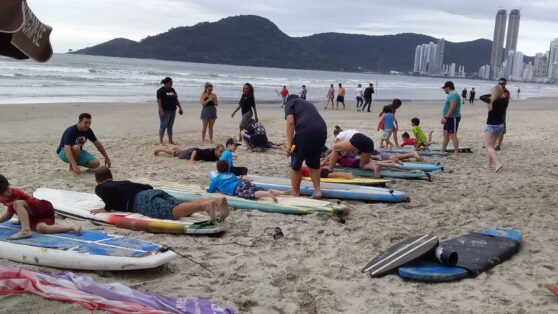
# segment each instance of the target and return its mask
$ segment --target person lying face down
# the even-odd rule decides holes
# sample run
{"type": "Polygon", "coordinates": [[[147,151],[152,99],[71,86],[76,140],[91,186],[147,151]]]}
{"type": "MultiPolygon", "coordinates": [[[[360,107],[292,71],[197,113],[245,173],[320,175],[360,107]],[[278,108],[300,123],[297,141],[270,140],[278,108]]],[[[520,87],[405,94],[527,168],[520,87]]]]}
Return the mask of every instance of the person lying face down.
{"type": "Polygon", "coordinates": [[[131,182],[129,181],[114,181],[110,169],[104,167],[100,167],[95,170],[95,177],[97,185],[94,192],[104,201],[106,207],[91,210],[90,212],[94,214],[110,211],[133,212],[137,212],[149,217],[160,219],[177,220],[183,217],[191,216],[194,212],[206,211],[210,218],[210,222],[222,221],[229,215],[228,201],[223,197],[198,199],[188,202],[184,202],[179,200],[162,190],[154,189],[150,185],[131,182]]]}
{"type": "Polygon", "coordinates": [[[177,146],[167,147],[163,146],[159,146],[155,148],[154,153],[155,156],[162,152],[177,158],[192,161],[205,161],[214,162],[218,160],[224,150],[224,146],[222,144],[218,144],[215,148],[210,148],[202,149],[195,147],[185,149],[177,146]]]}
{"type": "Polygon", "coordinates": [[[240,179],[233,173],[231,172],[228,164],[224,159],[216,163],[218,175],[211,179],[211,183],[208,187],[202,186],[209,193],[213,193],[217,191],[227,195],[240,197],[247,199],[259,199],[265,197],[270,197],[277,203],[277,196],[290,194],[286,191],[280,191],[271,189],[267,190],[260,188],[256,186],[248,180],[240,179]]]}

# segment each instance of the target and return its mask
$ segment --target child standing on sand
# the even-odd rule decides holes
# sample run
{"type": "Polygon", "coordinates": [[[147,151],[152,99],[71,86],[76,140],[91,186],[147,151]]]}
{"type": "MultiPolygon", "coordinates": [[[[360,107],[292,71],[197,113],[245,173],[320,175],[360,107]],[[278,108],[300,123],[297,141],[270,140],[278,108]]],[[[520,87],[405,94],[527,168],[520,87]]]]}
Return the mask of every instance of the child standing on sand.
{"type": "Polygon", "coordinates": [[[273,199],[274,202],[277,202],[277,196],[290,194],[286,191],[280,191],[271,189],[267,191],[256,186],[249,181],[237,178],[235,174],[229,171],[229,166],[227,162],[223,160],[217,162],[216,168],[219,174],[216,177],[212,178],[209,187],[205,190],[209,193],[213,193],[217,191],[227,195],[235,196],[247,199],[257,199],[265,197],[269,197],[273,199]]]}
{"type": "MultiPolygon", "coordinates": [[[[391,143],[390,138],[393,132],[394,126],[394,118],[393,109],[391,105],[388,105],[383,107],[383,120],[382,118],[384,131],[381,138],[382,138],[380,144],[380,148],[383,148],[387,146],[388,148],[393,146],[392,141],[391,143]]],[[[377,129],[380,130],[380,124],[377,129]]]]}
{"type": "Polygon", "coordinates": [[[0,223],[8,220],[12,218],[14,214],[18,216],[21,226],[21,230],[7,238],[9,240],[15,240],[27,238],[32,236],[31,230],[41,233],[47,234],[56,233],[64,233],[70,231],[74,231],[77,235],[81,235],[82,230],[81,226],[65,226],[55,224],[54,209],[51,203],[45,200],[39,200],[19,189],[14,187],[10,187],[8,180],[4,176],[0,174],[0,203],[7,205],[7,210],[0,218],[0,223]]]}

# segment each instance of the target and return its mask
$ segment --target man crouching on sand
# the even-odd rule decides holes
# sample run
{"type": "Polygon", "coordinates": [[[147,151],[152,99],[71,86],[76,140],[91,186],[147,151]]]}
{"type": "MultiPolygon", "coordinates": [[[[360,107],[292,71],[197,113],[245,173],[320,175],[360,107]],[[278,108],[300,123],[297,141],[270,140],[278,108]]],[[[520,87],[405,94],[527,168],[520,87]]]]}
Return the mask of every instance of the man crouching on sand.
{"type": "Polygon", "coordinates": [[[191,216],[195,212],[203,211],[207,212],[210,217],[210,222],[222,221],[229,215],[228,201],[223,197],[198,199],[187,202],[181,201],[161,190],[155,189],[150,185],[135,183],[128,181],[114,181],[110,169],[101,166],[95,170],[95,177],[97,184],[94,192],[105,202],[105,208],[100,208],[89,211],[94,214],[108,211],[137,212],[150,217],[160,219],[177,220],[183,217],[191,216]]]}
{"type": "Polygon", "coordinates": [[[83,146],[88,139],[92,142],[105,159],[105,166],[110,168],[111,162],[101,142],[98,140],[90,127],[92,116],[88,113],[79,114],[78,123],[67,128],[63,134],[60,143],[56,152],[61,160],[69,164],[69,171],[76,175],[80,175],[80,166],[94,169],[100,166],[99,160],[92,154],[83,149],[83,146]]]}

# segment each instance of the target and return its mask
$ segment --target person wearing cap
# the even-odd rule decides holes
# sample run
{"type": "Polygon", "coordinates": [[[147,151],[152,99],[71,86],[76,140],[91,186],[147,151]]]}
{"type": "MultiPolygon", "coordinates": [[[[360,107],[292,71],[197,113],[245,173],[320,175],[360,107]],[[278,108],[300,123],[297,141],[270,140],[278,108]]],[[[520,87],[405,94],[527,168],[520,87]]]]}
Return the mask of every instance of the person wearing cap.
{"type": "Polygon", "coordinates": [[[179,114],[182,115],[183,111],[177,97],[176,92],[173,87],[173,82],[170,77],[166,77],[161,81],[162,87],[157,90],[156,97],[157,95],[158,112],[160,120],[159,136],[160,140],[160,145],[163,145],[163,138],[166,129],[170,145],[171,144],[175,144],[173,141],[173,126],[175,119],[177,106],[179,109],[179,114]]]}
{"type": "Polygon", "coordinates": [[[301,169],[303,161],[309,169],[309,174],[312,180],[314,190],[312,198],[321,198],[320,181],[320,159],[327,137],[327,127],[325,122],[312,102],[301,99],[296,95],[290,95],[288,98],[284,108],[286,124],[287,146],[288,153],[291,157],[291,175],[292,193],[295,197],[300,195],[300,186],[302,178],[301,169]]]}
{"type": "Polygon", "coordinates": [[[235,167],[233,164],[233,157],[232,153],[236,151],[237,147],[241,145],[241,143],[236,141],[232,138],[230,138],[226,141],[225,150],[221,155],[219,159],[219,160],[223,160],[226,161],[229,167],[229,171],[233,173],[237,176],[246,176],[249,170],[245,167],[235,167]]]}
{"type": "Polygon", "coordinates": [[[455,89],[454,83],[451,81],[447,81],[442,88],[447,95],[443,109],[443,117],[441,121],[444,132],[442,144],[442,151],[445,152],[450,139],[452,140],[453,148],[455,157],[458,157],[459,153],[459,143],[457,133],[461,117],[460,113],[461,103],[461,98],[459,94],[455,89]]]}

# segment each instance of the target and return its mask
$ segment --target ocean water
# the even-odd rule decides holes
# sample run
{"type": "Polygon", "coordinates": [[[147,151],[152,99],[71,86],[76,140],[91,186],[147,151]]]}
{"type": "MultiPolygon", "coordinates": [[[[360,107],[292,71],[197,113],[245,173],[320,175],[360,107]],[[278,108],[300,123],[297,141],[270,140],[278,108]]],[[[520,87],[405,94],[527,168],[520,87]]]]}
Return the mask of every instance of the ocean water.
{"type": "MultiPolygon", "coordinates": [[[[173,78],[175,88],[182,102],[198,101],[205,82],[211,82],[214,86],[214,90],[221,101],[238,101],[242,91],[242,85],[247,81],[254,85],[257,103],[280,103],[280,98],[276,92],[285,84],[291,93],[299,93],[303,83],[308,89],[308,99],[315,102],[323,102],[329,85],[341,83],[348,89],[346,99],[354,100],[357,84],[374,83],[376,90],[375,100],[380,101],[388,101],[394,98],[406,100],[443,100],[445,95],[441,88],[446,79],[404,76],[288,69],[268,68],[139,59],[62,54],[55,54],[48,63],[39,63],[29,60],[21,61],[0,57],[0,104],[71,102],[144,102],[155,101],[156,90],[160,87],[160,81],[167,76],[173,78]]],[[[558,85],[509,82],[508,87],[515,97],[517,88],[521,88],[521,98],[545,96],[558,96],[558,85]]],[[[457,90],[474,87],[477,91],[477,96],[487,93],[494,82],[478,80],[453,79],[457,90]]]]}

